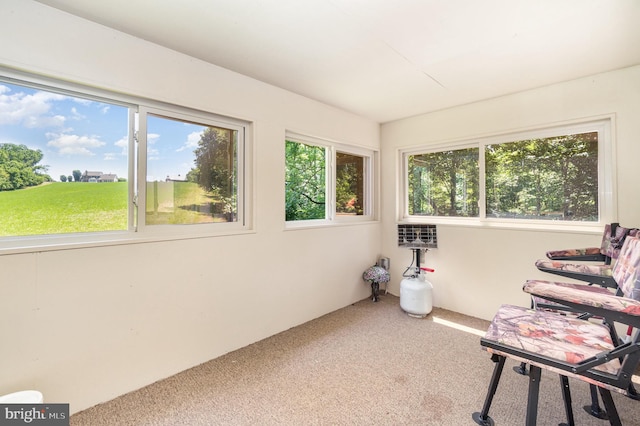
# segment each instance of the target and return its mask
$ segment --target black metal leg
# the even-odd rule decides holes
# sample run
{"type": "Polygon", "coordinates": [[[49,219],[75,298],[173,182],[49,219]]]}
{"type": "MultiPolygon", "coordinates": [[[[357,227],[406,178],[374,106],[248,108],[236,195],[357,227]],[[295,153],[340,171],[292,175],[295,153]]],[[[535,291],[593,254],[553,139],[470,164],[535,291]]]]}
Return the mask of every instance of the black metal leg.
{"type": "Polygon", "coordinates": [[[529,386],[527,408],[526,422],[526,426],[536,426],[537,420],[537,414],[539,391],[541,372],[541,368],[530,364],[529,381],[529,386]]]}
{"type": "Polygon", "coordinates": [[[602,398],[603,402],[608,413],[609,421],[611,426],[623,426],[620,419],[612,397],[611,392],[607,389],[603,388],[599,388],[600,394],[602,398]]]}
{"type": "Polygon", "coordinates": [[[527,365],[525,362],[521,362],[518,366],[514,366],[513,369],[515,372],[521,375],[527,375],[528,373],[527,369],[527,365]]]}
{"type": "Polygon", "coordinates": [[[571,405],[572,403],[570,390],[569,383],[567,376],[560,375],[560,380],[562,391],[563,398],[567,420],[567,423],[560,424],[560,426],[575,426],[575,424],[572,407],[571,405]]]}
{"type": "Polygon", "coordinates": [[[472,415],[473,420],[478,424],[482,426],[493,426],[494,422],[492,418],[488,416],[488,413],[500,379],[506,358],[503,356],[493,354],[491,358],[495,365],[485,402],[481,412],[474,412],[472,415]]]}
{"type": "Polygon", "coordinates": [[[640,395],[636,389],[635,388],[633,383],[630,383],[627,391],[627,396],[632,399],[636,400],[640,400],[640,395]]]}
{"type": "Polygon", "coordinates": [[[373,282],[371,283],[372,293],[372,300],[375,302],[377,302],[379,297],[379,283],[377,282],[373,282]]]}
{"type": "Polygon", "coordinates": [[[601,408],[599,404],[597,386],[590,384],[591,405],[584,406],[584,410],[588,413],[594,417],[605,420],[608,419],[607,412],[601,408]]]}

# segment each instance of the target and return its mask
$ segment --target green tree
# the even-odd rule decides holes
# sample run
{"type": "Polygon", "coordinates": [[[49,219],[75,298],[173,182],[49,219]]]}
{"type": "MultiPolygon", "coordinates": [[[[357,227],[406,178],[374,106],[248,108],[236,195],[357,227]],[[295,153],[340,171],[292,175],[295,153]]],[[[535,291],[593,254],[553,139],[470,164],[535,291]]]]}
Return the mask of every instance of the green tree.
{"type": "Polygon", "coordinates": [[[479,215],[478,199],[479,193],[478,148],[473,148],[436,152],[409,156],[408,163],[409,171],[408,176],[409,182],[409,214],[416,215],[452,216],[474,217],[479,215]]]}
{"type": "Polygon", "coordinates": [[[0,191],[21,189],[26,187],[38,185],[51,179],[45,173],[48,167],[38,164],[44,156],[40,150],[33,150],[24,145],[18,145],[6,143],[0,145],[0,191]]]}
{"type": "Polygon", "coordinates": [[[63,175],[60,176],[60,181],[62,182],[66,182],[67,180],[67,176],[63,175]]]}
{"type": "Polygon", "coordinates": [[[326,149],[323,147],[304,144],[292,141],[286,141],[285,148],[285,183],[286,221],[298,220],[319,219],[325,218],[325,202],[326,190],[325,165],[326,149]]]}
{"type": "Polygon", "coordinates": [[[76,182],[80,182],[82,174],[83,173],[79,170],[74,170],[72,171],[73,179],[76,182]]]}
{"type": "Polygon", "coordinates": [[[597,206],[598,192],[597,185],[598,149],[597,132],[538,139],[524,140],[487,146],[485,151],[486,171],[486,203],[489,216],[573,220],[593,220],[598,218],[597,206]]]}
{"type": "Polygon", "coordinates": [[[237,209],[237,131],[213,127],[207,127],[203,133],[194,152],[195,156],[195,167],[188,172],[186,180],[197,182],[205,191],[209,192],[223,204],[223,212],[230,216],[236,215],[237,209]]]}

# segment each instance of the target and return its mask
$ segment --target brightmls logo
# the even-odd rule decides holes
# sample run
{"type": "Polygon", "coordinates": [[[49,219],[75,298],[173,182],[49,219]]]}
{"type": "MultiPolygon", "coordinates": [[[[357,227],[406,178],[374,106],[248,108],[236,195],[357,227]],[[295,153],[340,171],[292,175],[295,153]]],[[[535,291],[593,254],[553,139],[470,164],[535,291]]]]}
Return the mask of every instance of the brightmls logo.
{"type": "Polygon", "coordinates": [[[0,426],[30,425],[45,426],[69,426],[69,404],[0,404],[0,426]]]}

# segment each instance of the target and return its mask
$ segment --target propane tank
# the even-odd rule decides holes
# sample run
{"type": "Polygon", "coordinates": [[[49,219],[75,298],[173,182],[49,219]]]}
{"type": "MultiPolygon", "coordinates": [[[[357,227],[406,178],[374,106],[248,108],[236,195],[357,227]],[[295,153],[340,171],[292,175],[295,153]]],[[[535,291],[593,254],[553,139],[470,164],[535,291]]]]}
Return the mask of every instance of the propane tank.
{"type": "Polygon", "coordinates": [[[422,318],[429,314],[432,310],[432,294],[433,286],[426,278],[426,272],[434,272],[434,269],[420,267],[420,272],[418,276],[408,277],[403,279],[400,284],[400,306],[408,315],[413,317],[422,318]]]}

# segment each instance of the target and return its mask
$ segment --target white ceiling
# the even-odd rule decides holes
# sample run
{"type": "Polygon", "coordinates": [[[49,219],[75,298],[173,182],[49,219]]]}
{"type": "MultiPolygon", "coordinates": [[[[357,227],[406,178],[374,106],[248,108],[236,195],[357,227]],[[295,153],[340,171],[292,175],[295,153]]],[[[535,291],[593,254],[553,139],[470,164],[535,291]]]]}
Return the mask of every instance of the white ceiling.
{"type": "Polygon", "coordinates": [[[43,3],[217,65],[380,122],[384,122],[638,64],[640,60],[640,0],[104,0],[37,0],[43,3]]]}

